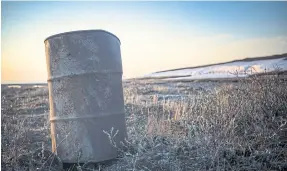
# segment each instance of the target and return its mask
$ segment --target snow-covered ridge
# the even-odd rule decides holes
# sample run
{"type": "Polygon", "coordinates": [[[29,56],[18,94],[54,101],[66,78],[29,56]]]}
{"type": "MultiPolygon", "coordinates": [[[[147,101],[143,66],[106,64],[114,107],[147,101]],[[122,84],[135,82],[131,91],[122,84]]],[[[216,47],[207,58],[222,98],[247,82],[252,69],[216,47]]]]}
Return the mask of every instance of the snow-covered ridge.
{"type": "Polygon", "coordinates": [[[158,72],[149,74],[144,76],[144,78],[157,78],[174,77],[172,79],[198,79],[221,78],[226,78],[243,77],[250,76],[250,75],[276,71],[280,70],[281,71],[287,71],[287,53],[286,56],[274,59],[262,59],[248,61],[244,61],[244,60],[225,63],[221,64],[217,64],[208,66],[198,67],[183,69],[174,70],[158,72]]]}

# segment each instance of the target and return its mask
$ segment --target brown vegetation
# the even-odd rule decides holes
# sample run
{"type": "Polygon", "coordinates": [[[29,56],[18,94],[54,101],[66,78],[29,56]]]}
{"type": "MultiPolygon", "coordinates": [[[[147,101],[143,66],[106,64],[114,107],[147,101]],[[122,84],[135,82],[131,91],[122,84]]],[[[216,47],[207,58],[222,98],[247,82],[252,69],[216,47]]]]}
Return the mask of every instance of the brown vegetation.
{"type": "MultiPolygon", "coordinates": [[[[119,158],[113,161],[100,163],[96,165],[89,164],[83,165],[78,164],[66,170],[162,170],[168,171],[181,170],[287,170],[287,81],[277,76],[265,79],[260,79],[256,77],[240,80],[236,82],[213,83],[207,82],[202,83],[190,82],[169,82],[160,84],[141,81],[131,81],[124,84],[125,103],[128,132],[128,138],[125,150],[119,149],[119,158]]],[[[49,132],[48,111],[48,94],[47,87],[37,88],[8,88],[2,85],[2,116],[1,120],[2,142],[2,170],[60,170],[62,165],[59,159],[49,151],[51,147],[49,132]]]]}

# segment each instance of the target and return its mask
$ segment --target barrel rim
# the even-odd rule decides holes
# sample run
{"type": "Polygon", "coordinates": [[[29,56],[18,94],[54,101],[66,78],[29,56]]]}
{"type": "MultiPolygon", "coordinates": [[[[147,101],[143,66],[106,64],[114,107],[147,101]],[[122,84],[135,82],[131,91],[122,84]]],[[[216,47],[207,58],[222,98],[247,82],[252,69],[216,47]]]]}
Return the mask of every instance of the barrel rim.
{"type": "Polygon", "coordinates": [[[49,39],[62,35],[72,34],[82,32],[103,32],[111,35],[118,39],[118,40],[121,45],[121,42],[119,38],[114,34],[108,31],[107,31],[100,29],[93,29],[89,30],[80,30],[72,31],[64,32],[56,34],[50,36],[45,39],[44,38],[44,43],[49,39]]]}

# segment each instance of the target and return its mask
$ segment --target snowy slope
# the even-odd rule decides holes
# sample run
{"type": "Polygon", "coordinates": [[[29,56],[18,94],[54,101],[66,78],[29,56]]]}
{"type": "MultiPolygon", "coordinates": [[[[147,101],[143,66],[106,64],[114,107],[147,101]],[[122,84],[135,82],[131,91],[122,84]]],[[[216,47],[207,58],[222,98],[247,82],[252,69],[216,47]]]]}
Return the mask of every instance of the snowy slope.
{"type": "Polygon", "coordinates": [[[245,60],[233,62],[221,64],[217,64],[209,66],[194,68],[185,69],[181,69],[169,71],[165,71],[153,73],[144,76],[144,78],[150,78],[175,77],[173,79],[197,79],[220,78],[225,78],[244,77],[255,74],[274,71],[280,68],[280,71],[287,71],[287,54],[286,57],[283,57],[275,59],[263,59],[251,61],[243,61],[245,60]]]}

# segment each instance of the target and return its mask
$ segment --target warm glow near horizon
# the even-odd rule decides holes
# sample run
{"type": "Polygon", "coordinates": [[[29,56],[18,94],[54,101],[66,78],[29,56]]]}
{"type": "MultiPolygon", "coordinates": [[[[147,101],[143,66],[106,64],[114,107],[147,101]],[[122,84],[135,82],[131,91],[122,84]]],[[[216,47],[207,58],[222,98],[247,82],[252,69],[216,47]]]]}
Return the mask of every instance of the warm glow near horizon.
{"type": "MultiPolygon", "coordinates": [[[[102,29],[112,32],[120,38],[122,45],[121,45],[123,68],[123,76],[127,78],[142,76],[151,72],[182,67],[186,67],[226,61],[248,57],[287,53],[287,31],[281,27],[287,27],[287,15],[283,16],[286,12],[281,10],[281,4],[270,5],[262,3],[264,9],[260,12],[260,4],[250,4],[246,3],[238,7],[226,4],[224,8],[238,8],[238,14],[234,12],[228,15],[234,15],[234,22],[231,17],[220,17],[223,14],[209,10],[207,2],[201,9],[200,2],[181,3],[163,2],[159,3],[145,2],[106,3],[100,2],[65,2],[60,3],[54,2],[2,2],[2,50],[1,54],[2,70],[2,83],[34,82],[46,82],[47,76],[44,43],[45,38],[54,34],[75,30],[102,29]],[[245,6],[259,9],[258,15],[255,22],[256,26],[252,25],[253,21],[244,18],[251,14],[240,13],[240,9],[245,6]],[[265,16],[263,11],[270,7],[267,18],[260,22],[260,15],[265,16]],[[235,23],[241,24],[240,29],[235,23]],[[210,17],[217,15],[218,17],[210,17]]],[[[215,2],[209,6],[216,11],[214,4],[219,4],[219,10],[223,8],[223,3],[215,2]]],[[[286,7],[287,2],[282,4],[286,7]]]]}

